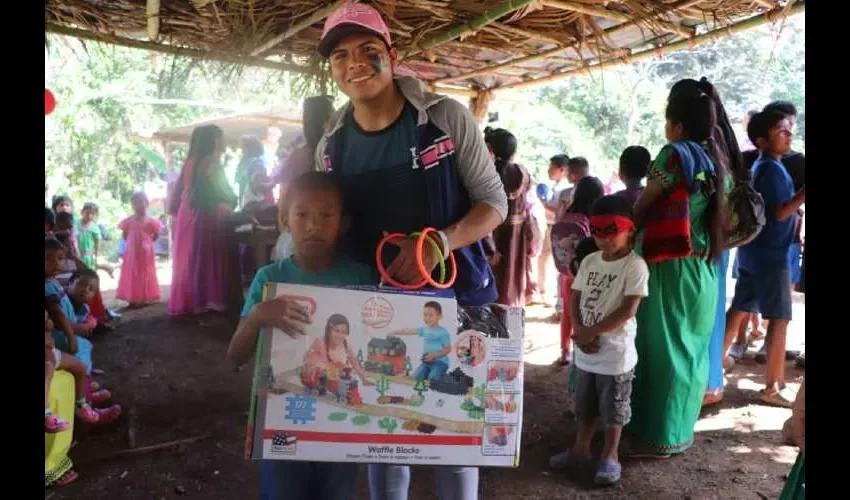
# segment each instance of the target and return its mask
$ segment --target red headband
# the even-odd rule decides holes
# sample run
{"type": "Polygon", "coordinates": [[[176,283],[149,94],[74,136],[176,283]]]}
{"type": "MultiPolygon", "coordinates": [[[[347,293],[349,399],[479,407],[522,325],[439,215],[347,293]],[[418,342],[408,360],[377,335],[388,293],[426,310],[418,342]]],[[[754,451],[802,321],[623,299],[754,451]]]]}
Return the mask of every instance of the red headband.
{"type": "Polygon", "coordinates": [[[592,236],[599,238],[609,238],[621,233],[630,231],[635,229],[632,220],[626,217],[617,215],[597,215],[590,218],[591,232],[592,236]]]}

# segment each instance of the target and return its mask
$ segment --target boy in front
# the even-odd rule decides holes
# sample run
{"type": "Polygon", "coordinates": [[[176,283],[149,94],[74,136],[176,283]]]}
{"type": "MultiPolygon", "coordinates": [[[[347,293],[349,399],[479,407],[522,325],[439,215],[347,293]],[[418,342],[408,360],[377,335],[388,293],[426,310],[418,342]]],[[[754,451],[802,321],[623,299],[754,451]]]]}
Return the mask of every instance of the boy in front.
{"type": "Polygon", "coordinates": [[[605,430],[604,445],[594,480],[597,484],[610,485],[620,481],[621,467],[618,458],[618,448],[623,426],[631,419],[630,399],[634,369],[638,361],[635,340],[637,325],[635,316],[642,298],[648,295],[649,270],[644,260],[632,250],[632,241],[635,230],[631,207],[623,197],[611,195],[600,199],[592,206],[590,222],[592,237],[600,250],[590,254],[582,260],[572,287],[573,292],[569,307],[573,323],[574,338],[578,348],[575,353],[575,414],[580,428],[573,447],[550,458],[550,467],[558,469],[578,465],[591,459],[590,448],[597,422],[601,420],[605,430]]]}

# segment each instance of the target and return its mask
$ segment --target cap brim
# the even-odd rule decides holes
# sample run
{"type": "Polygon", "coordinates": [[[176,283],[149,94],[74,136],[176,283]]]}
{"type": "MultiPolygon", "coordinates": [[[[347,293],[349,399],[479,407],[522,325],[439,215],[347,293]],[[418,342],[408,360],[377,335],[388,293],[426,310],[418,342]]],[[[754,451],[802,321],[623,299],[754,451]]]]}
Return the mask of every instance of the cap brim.
{"type": "Polygon", "coordinates": [[[354,35],[366,34],[375,36],[381,40],[386,44],[387,43],[383,35],[378,31],[355,24],[342,24],[333,28],[320,42],[318,46],[318,51],[322,57],[328,58],[331,52],[336,46],[341,41],[345,38],[354,35]]]}

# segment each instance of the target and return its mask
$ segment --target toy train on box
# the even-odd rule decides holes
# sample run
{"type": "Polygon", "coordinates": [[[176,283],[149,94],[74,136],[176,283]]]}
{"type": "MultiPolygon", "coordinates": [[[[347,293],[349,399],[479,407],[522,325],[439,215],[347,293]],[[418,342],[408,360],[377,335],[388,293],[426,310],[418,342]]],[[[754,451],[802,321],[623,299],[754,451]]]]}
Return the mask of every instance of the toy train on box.
{"type": "Polygon", "coordinates": [[[407,347],[403,340],[399,337],[390,335],[385,338],[373,338],[368,342],[367,347],[368,351],[367,358],[363,364],[365,370],[390,376],[401,375],[409,375],[412,368],[407,357],[407,347]]]}
{"type": "Polygon", "coordinates": [[[311,394],[314,392],[320,396],[330,394],[336,397],[336,402],[351,405],[359,405],[363,403],[359,390],[359,381],[352,374],[352,368],[345,366],[336,365],[333,368],[325,370],[321,369],[302,370],[301,375],[301,379],[307,393],[311,394]]]}

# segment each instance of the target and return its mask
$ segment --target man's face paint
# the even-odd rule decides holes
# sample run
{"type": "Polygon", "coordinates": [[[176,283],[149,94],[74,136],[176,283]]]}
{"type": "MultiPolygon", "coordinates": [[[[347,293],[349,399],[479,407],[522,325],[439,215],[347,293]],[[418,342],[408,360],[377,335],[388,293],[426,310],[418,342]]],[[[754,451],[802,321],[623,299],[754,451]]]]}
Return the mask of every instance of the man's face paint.
{"type": "Polygon", "coordinates": [[[382,54],[373,52],[366,55],[370,65],[373,71],[377,74],[383,73],[385,66],[385,62],[383,58],[382,54]]]}

